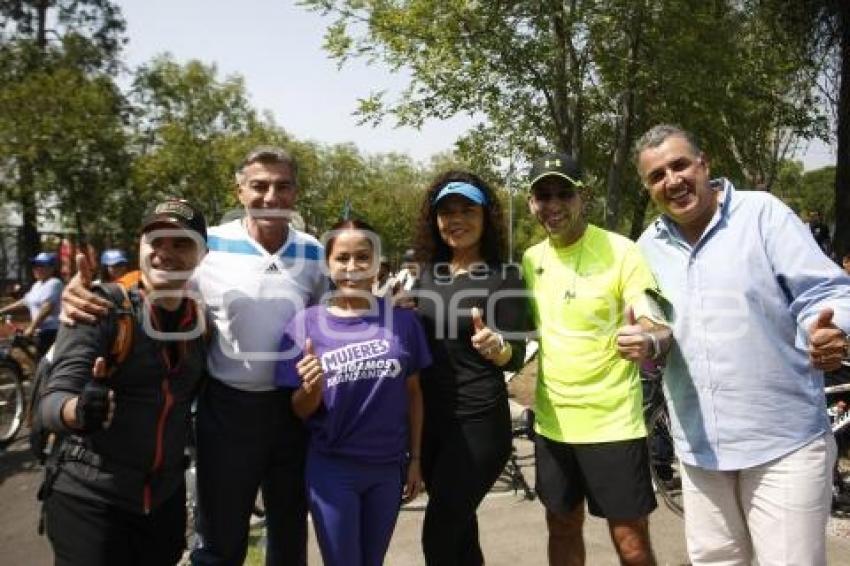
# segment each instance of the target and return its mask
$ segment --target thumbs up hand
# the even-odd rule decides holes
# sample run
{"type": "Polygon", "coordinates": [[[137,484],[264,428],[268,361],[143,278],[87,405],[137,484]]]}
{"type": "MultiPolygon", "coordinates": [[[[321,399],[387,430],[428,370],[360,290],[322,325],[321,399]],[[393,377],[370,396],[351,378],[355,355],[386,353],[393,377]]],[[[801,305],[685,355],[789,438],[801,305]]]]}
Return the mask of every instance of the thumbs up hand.
{"type": "Polygon", "coordinates": [[[93,364],[92,377],[85,385],[81,393],[77,398],[74,413],[74,428],[85,433],[92,433],[110,426],[115,411],[115,400],[114,391],[106,384],[107,372],[106,363],[104,357],[98,357],[93,364]]]}
{"type": "Polygon", "coordinates": [[[492,362],[497,360],[505,347],[504,338],[499,334],[491,330],[484,322],[481,310],[474,306],[471,310],[472,326],[473,334],[471,340],[473,348],[486,359],[492,362]]]}
{"type": "Polygon", "coordinates": [[[77,268],[77,272],[64,288],[62,294],[60,319],[63,323],[72,326],[78,322],[93,324],[99,319],[107,315],[112,305],[109,300],[96,294],[91,291],[94,270],[84,254],[78,253],[75,258],[77,268]]]}
{"type": "Polygon", "coordinates": [[[485,327],[482,316],[481,310],[477,307],[473,307],[471,310],[471,314],[473,327],[476,333],[482,331],[485,327]]]}
{"type": "Polygon", "coordinates": [[[809,353],[813,368],[825,371],[835,371],[841,367],[841,361],[848,356],[848,339],[846,334],[834,324],[833,319],[834,313],[833,309],[828,307],[821,310],[816,319],[809,327],[809,353]]]}
{"type": "Polygon", "coordinates": [[[402,281],[398,280],[392,285],[389,295],[391,303],[394,306],[411,309],[415,309],[417,305],[415,297],[407,290],[403,286],[402,281]]]}
{"type": "Polygon", "coordinates": [[[302,387],[306,393],[310,393],[317,388],[321,389],[324,377],[323,370],[319,358],[316,356],[314,346],[311,339],[307,337],[304,347],[304,356],[296,365],[296,369],[302,380],[302,387]]]}
{"type": "Polygon", "coordinates": [[[632,362],[641,363],[643,360],[651,358],[654,354],[652,340],[642,326],[637,322],[632,305],[627,305],[624,314],[624,320],[625,324],[617,330],[617,348],[621,357],[632,362]]]}

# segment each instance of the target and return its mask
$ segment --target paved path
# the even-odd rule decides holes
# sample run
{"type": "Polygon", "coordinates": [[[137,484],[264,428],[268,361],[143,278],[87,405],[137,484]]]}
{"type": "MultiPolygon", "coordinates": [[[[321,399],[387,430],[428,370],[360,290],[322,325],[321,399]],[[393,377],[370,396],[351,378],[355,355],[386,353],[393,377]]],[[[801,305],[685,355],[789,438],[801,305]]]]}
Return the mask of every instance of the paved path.
{"type": "MultiPolygon", "coordinates": [[[[497,484],[495,491],[487,497],[479,510],[479,522],[482,545],[488,566],[546,565],[546,531],[543,509],[539,501],[529,501],[505,488],[505,484],[497,484]]],[[[386,560],[387,566],[424,566],[420,548],[420,532],[425,499],[421,498],[402,510],[386,560]]],[[[676,566],[688,564],[685,546],[682,520],[667,509],[662,503],[652,515],[650,519],[651,536],[659,565],[676,566]]],[[[615,566],[619,563],[610,541],[606,522],[588,515],[585,531],[587,562],[589,566],[615,566]]],[[[837,566],[850,563],[850,539],[829,536],[827,540],[829,557],[828,564],[837,566]]],[[[313,565],[322,563],[313,538],[311,537],[310,561],[313,565]]],[[[530,483],[534,480],[533,465],[524,465],[523,472],[530,483]]],[[[530,442],[518,441],[521,454],[530,451],[530,442]]]]}
{"type": "MultiPolygon", "coordinates": [[[[35,504],[35,494],[41,476],[26,453],[24,443],[19,441],[6,453],[0,454],[0,552],[3,565],[49,566],[52,560],[47,540],[36,535],[37,508],[35,504]]],[[[507,489],[505,484],[497,484],[496,490],[487,497],[479,512],[482,542],[488,566],[546,565],[546,541],[543,511],[539,501],[529,501],[507,489]]],[[[421,554],[419,539],[425,501],[423,497],[402,511],[386,561],[387,566],[419,566],[424,564],[421,554]]],[[[662,506],[651,516],[652,538],[659,564],[675,566],[687,564],[681,520],[662,506]]],[[[604,521],[589,517],[586,527],[587,564],[591,566],[618,565],[604,521]]],[[[831,536],[827,539],[830,565],[850,564],[850,540],[831,536]]],[[[314,537],[310,538],[310,564],[321,564],[314,537]]],[[[533,482],[533,467],[527,465],[524,472],[529,481],[533,482]]],[[[522,441],[520,452],[529,451],[528,443],[522,441]]]]}

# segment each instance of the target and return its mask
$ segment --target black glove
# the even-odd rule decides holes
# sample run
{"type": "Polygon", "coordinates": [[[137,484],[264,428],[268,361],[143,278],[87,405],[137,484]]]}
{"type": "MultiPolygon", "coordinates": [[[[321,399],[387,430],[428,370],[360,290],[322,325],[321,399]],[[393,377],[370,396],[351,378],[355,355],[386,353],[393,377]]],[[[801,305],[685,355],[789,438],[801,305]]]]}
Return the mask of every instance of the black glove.
{"type": "Polygon", "coordinates": [[[86,384],[78,398],[75,413],[75,418],[78,429],[82,432],[89,433],[103,429],[108,419],[110,406],[109,395],[111,390],[108,386],[97,380],[92,380],[86,383],[86,384]]]}

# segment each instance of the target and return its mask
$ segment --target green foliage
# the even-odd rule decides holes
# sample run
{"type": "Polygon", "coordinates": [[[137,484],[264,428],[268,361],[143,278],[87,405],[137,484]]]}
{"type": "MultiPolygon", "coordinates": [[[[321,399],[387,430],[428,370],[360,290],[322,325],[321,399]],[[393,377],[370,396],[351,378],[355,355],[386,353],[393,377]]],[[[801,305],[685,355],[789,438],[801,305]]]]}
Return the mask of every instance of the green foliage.
{"type": "Polygon", "coordinates": [[[135,206],[125,212],[125,226],[133,226],[140,219],[145,203],[152,199],[178,195],[191,200],[203,208],[211,221],[216,220],[227,210],[235,205],[234,176],[235,166],[252,146],[261,144],[288,145],[288,136],[269,122],[260,120],[249,103],[241,77],[218,78],[215,66],[193,61],[180,65],[164,54],[137,70],[131,93],[133,105],[133,150],[136,156],[132,168],[132,183],[134,194],[144,197],[132,202],[135,206]]]}
{"type": "Polygon", "coordinates": [[[36,201],[56,199],[63,215],[82,225],[97,222],[108,208],[112,191],[124,184],[127,168],[127,157],[124,149],[125,135],[123,117],[124,98],[110,76],[100,73],[88,73],[76,64],[74,51],[51,48],[39,53],[32,44],[23,41],[0,46],[0,153],[11,157],[0,185],[0,193],[10,200],[20,202],[28,195],[37,195],[36,201]],[[30,67],[26,62],[36,57],[41,59],[39,66],[30,67]],[[25,167],[31,171],[26,183],[20,174],[25,167]]]}
{"type": "Polygon", "coordinates": [[[100,219],[111,201],[112,191],[125,185],[127,161],[124,149],[123,97],[111,78],[116,71],[125,25],[118,8],[107,0],[1,0],[0,5],[0,153],[6,157],[0,163],[1,192],[4,197],[19,203],[23,218],[23,256],[31,255],[40,247],[36,221],[45,203],[58,202],[61,214],[81,233],[87,225],[100,219]]]}
{"type": "Polygon", "coordinates": [[[393,101],[380,91],[361,101],[358,112],[365,123],[387,120],[417,128],[427,119],[441,119],[460,114],[480,116],[482,122],[458,142],[458,153],[480,171],[498,170],[498,158],[517,155],[527,160],[547,148],[570,152],[580,160],[604,198],[608,225],[624,230],[621,219],[630,216],[640,223],[645,200],[635,196],[638,183],[627,159],[629,147],[640,133],[658,122],[679,122],[702,137],[718,171],[737,179],[773,181],[776,164],[787,155],[798,137],[824,136],[825,120],[811,93],[811,61],[804,57],[803,37],[776,24],[769,3],[689,0],[577,0],[573,2],[477,2],[465,0],[302,0],[301,5],[332,17],[324,47],[341,64],[354,56],[382,62],[392,69],[406,68],[411,73],[411,84],[393,101]]]}
{"type": "Polygon", "coordinates": [[[830,223],[836,221],[834,195],[836,169],[833,165],[804,173],[802,163],[798,161],[786,161],[781,164],[776,182],[771,191],[802,216],[812,211],[818,211],[825,222],[830,223]]]}
{"type": "Polygon", "coordinates": [[[361,122],[420,126],[427,120],[467,114],[480,121],[460,139],[455,152],[436,156],[424,165],[400,154],[363,155],[353,143],[330,146],[299,141],[251,106],[240,76],[220,77],[215,66],[194,60],[181,65],[165,54],[136,69],[130,93],[122,94],[114,82],[126,26],[117,6],[106,0],[0,0],[0,156],[0,198],[21,203],[30,226],[45,202],[56,202],[62,219],[94,240],[129,245],[146,204],[165,195],[180,195],[199,203],[213,223],[236,207],[233,170],[248,149],[264,143],[289,148],[300,164],[298,208],[311,230],[321,235],[347,207],[382,231],[385,254],[395,261],[409,245],[426,185],[440,172],[457,167],[473,170],[496,186],[506,213],[513,207],[513,259],[544,234],[528,210],[524,165],[542,150],[558,149],[579,157],[594,196],[588,211],[591,220],[634,235],[648,222],[646,196],[628,159],[630,146],[643,131],[659,122],[679,123],[699,135],[716,174],[727,175],[744,188],[761,181],[801,210],[820,209],[828,219],[835,215],[831,190],[835,169],[807,173],[786,158],[798,139],[828,136],[823,92],[812,89],[836,54],[835,0],[723,0],[604,0],[483,2],[470,0],[302,0],[301,5],[331,17],[324,46],[340,65],[355,57],[410,72],[411,82],[397,99],[378,91],[357,102],[361,122]],[[507,161],[519,165],[507,179],[507,161]]]}
{"type": "Polygon", "coordinates": [[[99,70],[112,74],[117,70],[118,56],[122,47],[126,42],[126,23],[117,4],[108,0],[0,0],[0,43],[9,43],[24,40],[31,41],[42,50],[51,38],[58,38],[69,52],[75,53],[74,59],[78,64],[83,63],[86,71],[99,70]]]}
{"type": "Polygon", "coordinates": [[[382,254],[394,260],[410,245],[415,217],[423,195],[426,173],[407,156],[391,153],[364,157],[351,143],[332,146],[305,146],[295,152],[301,168],[300,194],[298,207],[314,234],[320,235],[341,218],[347,202],[351,208],[351,216],[367,221],[381,234],[383,247],[382,254]]]}

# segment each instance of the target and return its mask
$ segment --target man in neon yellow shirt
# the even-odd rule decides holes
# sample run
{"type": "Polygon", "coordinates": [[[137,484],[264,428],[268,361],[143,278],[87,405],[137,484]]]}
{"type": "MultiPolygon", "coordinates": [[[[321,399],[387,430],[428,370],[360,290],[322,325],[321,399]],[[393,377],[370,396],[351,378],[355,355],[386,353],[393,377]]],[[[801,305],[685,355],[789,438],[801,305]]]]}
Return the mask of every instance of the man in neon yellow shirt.
{"type": "Polygon", "coordinates": [[[587,223],[583,212],[588,189],[581,181],[581,170],[567,154],[550,154],[535,161],[531,173],[529,207],[548,233],[548,239],[528,249],[523,258],[524,277],[531,293],[540,341],[539,371],[536,398],[536,428],[537,490],[546,509],[549,565],[584,564],[585,552],[582,533],[585,500],[591,514],[607,519],[615,547],[623,564],[655,564],[646,517],[656,506],[650,475],[637,362],[662,357],[670,342],[670,333],[654,300],[656,284],[636,245],[630,240],[587,223]]]}

